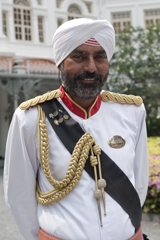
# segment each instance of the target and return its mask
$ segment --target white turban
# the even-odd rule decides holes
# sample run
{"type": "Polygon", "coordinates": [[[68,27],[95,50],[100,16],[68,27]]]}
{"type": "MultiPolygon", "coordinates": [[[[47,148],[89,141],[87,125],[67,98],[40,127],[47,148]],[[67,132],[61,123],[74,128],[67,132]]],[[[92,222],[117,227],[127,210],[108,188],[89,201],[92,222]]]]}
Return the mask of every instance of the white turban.
{"type": "Polygon", "coordinates": [[[110,61],[113,55],[115,48],[115,32],[112,25],[106,20],[94,20],[86,18],[78,18],[80,19],[75,19],[68,21],[64,23],[58,28],[54,34],[53,39],[53,45],[54,59],[57,66],[75,49],[79,46],[85,43],[88,39],[93,38],[102,46],[106,53],[108,60],[109,61],[110,61]]]}

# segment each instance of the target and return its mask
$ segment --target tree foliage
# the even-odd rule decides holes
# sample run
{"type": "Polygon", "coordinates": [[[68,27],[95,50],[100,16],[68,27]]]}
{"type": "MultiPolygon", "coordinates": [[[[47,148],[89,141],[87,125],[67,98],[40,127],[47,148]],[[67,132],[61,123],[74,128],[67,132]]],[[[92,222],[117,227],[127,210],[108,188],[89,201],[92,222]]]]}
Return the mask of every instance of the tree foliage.
{"type": "Polygon", "coordinates": [[[160,214],[160,137],[149,137],[148,140],[148,144],[149,162],[149,181],[148,192],[147,197],[145,203],[143,207],[143,211],[146,213],[153,213],[160,214]]]}
{"type": "Polygon", "coordinates": [[[117,37],[117,43],[116,41],[117,48],[116,52],[110,64],[110,71],[109,80],[106,87],[110,90],[127,94],[132,94],[139,95],[143,98],[147,113],[147,119],[148,135],[160,135],[160,26],[156,26],[149,29],[145,30],[141,28],[133,28],[133,27],[122,33],[117,37]]]}

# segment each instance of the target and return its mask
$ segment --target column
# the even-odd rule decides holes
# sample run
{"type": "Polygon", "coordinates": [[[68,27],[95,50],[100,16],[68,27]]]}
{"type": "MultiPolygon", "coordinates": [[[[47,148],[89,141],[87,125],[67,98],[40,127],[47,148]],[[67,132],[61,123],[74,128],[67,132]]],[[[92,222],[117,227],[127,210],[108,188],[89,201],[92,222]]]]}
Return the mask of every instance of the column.
{"type": "Polygon", "coordinates": [[[33,10],[32,21],[32,40],[34,44],[38,44],[39,42],[38,35],[39,37],[38,28],[38,24],[37,15],[35,11],[36,10],[33,10]]]}
{"type": "Polygon", "coordinates": [[[13,42],[15,41],[14,27],[14,23],[13,10],[13,6],[10,6],[10,8],[8,12],[8,32],[10,41],[13,42]]]}
{"type": "Polygon", "coordinates": [[[0,37],[1,39],[6,37],[5,36],[3,33],[3,29],[2,25],[3,27],[2,20],[2,3],[0,0],[0,37]]]}
{"type": "Polygon", "coordinates": [[[0,157],[4,157],[5,151],[5,147],[7,135],[9,124],[9,119],[6,119],[7,115],[5,114],[7,114],[8,98],[8,94],[6,90],[7,89],[2,89],[0,86],[0,98],[1,102],[0,113],[0,157]],[[2,103],[3,101],[3,105],[2,103]]]}

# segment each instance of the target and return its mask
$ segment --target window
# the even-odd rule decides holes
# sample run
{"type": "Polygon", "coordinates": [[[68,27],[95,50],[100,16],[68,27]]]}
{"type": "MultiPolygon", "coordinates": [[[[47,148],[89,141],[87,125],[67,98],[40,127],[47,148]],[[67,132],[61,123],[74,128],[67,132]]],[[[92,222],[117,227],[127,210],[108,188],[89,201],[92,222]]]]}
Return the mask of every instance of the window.
{"type": "Polygon", "coordinates": [[[44,41],[44,17],[42,16],[38,16],[38,28],[39,38],[39,42],[43,43],[44,41]]]}
{"type": "Polygon", "coordinates": [[[150,10],[145,10],[144,13],[145,23],[145,27],[148,28],[156,25],[160,25],[160,9],[148,9],[150,10]]]}
{"type": "Polygon", "coordinates": [[[116,34],[123,32],[123,31],[131,26],[131,12],[129,11],[125,11],[123,12],[116,12],[112,13],[112,23],[115,30],[116,34]]]}
{"type": "Polygon", "coordinates": [[[14,21],[15,39],[17,40],[30,41],[32,40],[32,36],[31,29],[32,31],[31,20],[31,11],[29,6],[29,2],[27,1],[21,1],[15,0],[14,3],[14,21]]]}
{"type": "Polygon", "coordinates": [[[82,15],[81,11],[77,5],[73,4],[69,6],[71,7],[68,8],[68,20],[69,20],[81,17],[81,13],[82,15]]]}
{"type": "Polygon", "coordinates": [[[6,11],[2,11],[2,22],[3,28],[3,32],[5,36],[8,36],[8,23],[7,12],[6,11]]]}

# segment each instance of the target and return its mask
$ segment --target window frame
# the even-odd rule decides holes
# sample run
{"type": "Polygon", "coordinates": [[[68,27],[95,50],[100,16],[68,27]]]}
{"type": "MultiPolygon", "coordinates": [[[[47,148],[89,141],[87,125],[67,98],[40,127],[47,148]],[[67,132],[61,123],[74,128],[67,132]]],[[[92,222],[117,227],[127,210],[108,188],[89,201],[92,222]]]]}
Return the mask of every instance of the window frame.
{"type": "Polygon", "coordinates": [[[32,17],[31,10],[30,6],[25,6],[21,4],[20,5],[14,4],[13,8],[13,12],[14,28],[14,32],[15,40],[18,41],[29,42],[27,43],[32,42],[33,38],[32,29],[32,17]]]}
{"type": "Polygon", "coordinates": [[[45,17],[43,15],[39,15],[37,16],[38,30],[38,37],[39,43],[44,44],[45,42],[45,17]],[[39,19],[40,20],[41,18],[42,22],[40,23],[39,19]]]}
{"type": "Polygon", "coordinates": [[[67,15],[67,19],[70,20],[82,17],[82,12],[80,8],[77,4],[71,4],[68,8],[67,15]],[[70,12],[72,8],[73,8],[73,12],[70,12]]]}
{"type": "Polygon", "coordinates": [[[7,37],[9,37],[8,20],[8,12],[4,10],[2,10],[2,28],[3,34],[7,37]]]}
{"type": "Polygon", "coordinates": [[[144,25],[146,29],[154,26],[160,25],[160,8],[156,9],[158,8],[153,8],[151,9],[144,9],[144,25]],[[152,12],[156,12],[155,13],[157,12],[157,14],[152,14],[152,12]]]}
{"type": "Polygon", "coordinates": [[[119,34],[125,31],[125,29],[126,29],[132,26],[132,11],[130,10],[123,10],[125,11],[121,11],[111,12],[111,14],[112,24],[115,30],[116,34],[119,34]],[[124,13],[124,17],[120,15],[123,15],[124,13]],[[125,18],[125,15],[129,15],[127,16],[125,18]]]}

